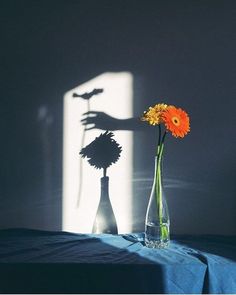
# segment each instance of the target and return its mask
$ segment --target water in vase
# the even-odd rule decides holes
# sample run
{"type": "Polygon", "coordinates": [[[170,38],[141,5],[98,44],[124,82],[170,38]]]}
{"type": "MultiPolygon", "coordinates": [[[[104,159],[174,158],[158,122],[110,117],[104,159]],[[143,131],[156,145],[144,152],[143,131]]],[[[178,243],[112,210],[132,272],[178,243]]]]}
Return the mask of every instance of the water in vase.
{"type": "Polygon", "coordinates": [[[170,239],[169,236],[169,223],[163,223],[158,225],[151,222],[145,224],[145,245],[150,248],[165,248],[169,246],[170,239]],[[165,233],[164,235],[161,233],[165,233]],[[160,238],[163,237],[165,238],[160,238]]]}

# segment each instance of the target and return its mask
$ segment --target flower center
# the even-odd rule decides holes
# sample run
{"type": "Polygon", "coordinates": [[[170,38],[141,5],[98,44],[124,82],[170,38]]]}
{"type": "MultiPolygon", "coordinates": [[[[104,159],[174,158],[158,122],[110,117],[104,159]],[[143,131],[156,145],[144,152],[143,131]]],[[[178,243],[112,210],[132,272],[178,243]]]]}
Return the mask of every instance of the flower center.
{"type": "Polygon", "coordinates": [[[174,116],[173,118],[172,116],[172,121],[174,125],[179,126],[180,125],[180,121],[179,118],[178,118],[174,116]]]}

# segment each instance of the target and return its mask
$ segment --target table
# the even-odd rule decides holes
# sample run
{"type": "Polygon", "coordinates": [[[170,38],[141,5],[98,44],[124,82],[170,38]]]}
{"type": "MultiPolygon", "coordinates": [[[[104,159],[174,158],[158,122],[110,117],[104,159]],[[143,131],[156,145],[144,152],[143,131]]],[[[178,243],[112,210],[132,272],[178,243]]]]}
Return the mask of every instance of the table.
{"type": "Polygon", "coordinates": [[[109,235],[79,234],[64,232],[55,232],[26,229],[9,229],[0,231],[0,293],[113,293],[176,293],[180,294],[193,293],[236,293],[236,236],[221,236],[211,235],[193,236],[187,235],[171,237],[170,247],[164,250],[150,249],[144,246],[142,233],[121,235],[109,235]]]}

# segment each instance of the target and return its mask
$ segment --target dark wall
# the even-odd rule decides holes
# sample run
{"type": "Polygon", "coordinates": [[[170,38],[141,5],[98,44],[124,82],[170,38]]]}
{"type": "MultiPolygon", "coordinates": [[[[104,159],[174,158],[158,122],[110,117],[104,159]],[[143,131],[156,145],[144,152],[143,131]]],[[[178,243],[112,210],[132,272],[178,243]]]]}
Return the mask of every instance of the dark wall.
{"type": "MultiPolygon", "coordinates": [[[[235,128],[235,87],[236,1],[167,1],[149,0],[123,1],[27,0],[1,0],[0,5],[1,32],[0,60],[1,130],[0,221],[0,227],[21,226],[38,228],[61,229],[62,167],[62,136],[63,96],[66,91],[104,72],[128,70],[134,74],[134,112],[136,116],[141,114],[148,106],[160,99],[168,103],[177,105],[187,110],[191,118],[191,134],[183,140],[168,139],[166,150],[165,181],[174,232],[187,232],[236,233],[235,147],[236,143],[235,128]]],[[[155,143],[146,135],[134,134],[135,168],[134,177],[143,175],[149,179],[152,174],[155,143]],[[144,156],[142,145],[149,151],[144,156]]],[[[138,184],[134,190],[138,200],[134,205],[134,229],[140,230],[142,226],[143,206],[143,194],[148,192],[148,188],[143,192],[138,184]]]]}

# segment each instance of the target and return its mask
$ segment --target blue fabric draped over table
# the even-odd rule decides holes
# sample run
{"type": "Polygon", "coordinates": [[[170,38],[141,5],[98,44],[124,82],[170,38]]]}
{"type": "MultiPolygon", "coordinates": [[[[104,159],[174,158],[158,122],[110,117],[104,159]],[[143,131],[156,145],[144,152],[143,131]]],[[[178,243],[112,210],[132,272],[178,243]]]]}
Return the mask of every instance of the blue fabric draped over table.
{"type": "Polygon", "coordinates": [[[164,250],[150,249],[144,246],[142,234],[122,235],[87,235],[62,232],[52,232],[23,229],[0,230],[0,293],[236,293],[236,237],[210,236],[172,236],[170,247],[164,250]]]}

